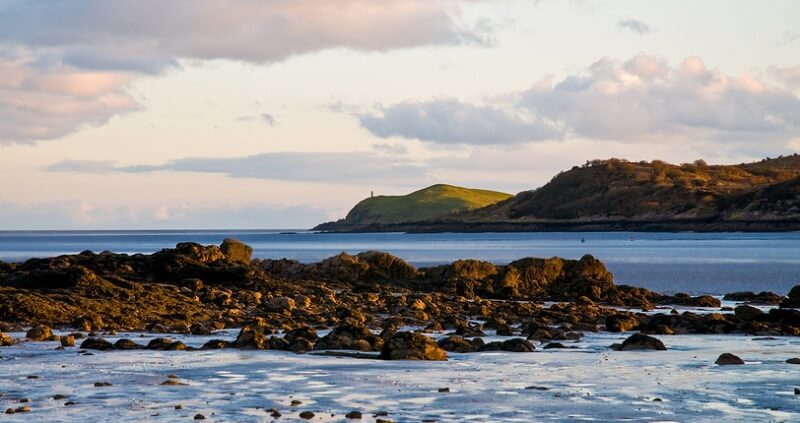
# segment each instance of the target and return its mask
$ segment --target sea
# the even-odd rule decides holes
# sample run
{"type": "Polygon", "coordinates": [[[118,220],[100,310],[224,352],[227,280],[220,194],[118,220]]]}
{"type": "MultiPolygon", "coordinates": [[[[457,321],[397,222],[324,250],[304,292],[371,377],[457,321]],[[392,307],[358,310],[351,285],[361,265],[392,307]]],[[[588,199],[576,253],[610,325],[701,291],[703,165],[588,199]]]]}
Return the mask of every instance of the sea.
{"type": "Polygon", "coordinates": [[[770,291],[785,295],[794,285],[800,284],[800,233],[642,233],[636,232],[456,233],[417,234],[401,233],[358,233],[354,234],[324,233],[301,230],[123,230],[117,231],[0,231],[0,261],[17,262],[32,258],[78,253],[87,250],[98,252],[107,250],[119,253],[150,253],[188,241],[206,244],[219,244],[224,238],[234,238],[253,246],[255,258],[288,258],[307,263],[318,261],[341,252],[356,253],[369,250],[385,251],[400,257],[417,267],[431,266],[468,258],[484,260],[502,264],[524,257],[560,257],[577,259],[586,254],[590,254],[602,260],[614,275],[616,283],[638,286],[665,293],[680,292],[717,295],[739,291],[770,291]]]}

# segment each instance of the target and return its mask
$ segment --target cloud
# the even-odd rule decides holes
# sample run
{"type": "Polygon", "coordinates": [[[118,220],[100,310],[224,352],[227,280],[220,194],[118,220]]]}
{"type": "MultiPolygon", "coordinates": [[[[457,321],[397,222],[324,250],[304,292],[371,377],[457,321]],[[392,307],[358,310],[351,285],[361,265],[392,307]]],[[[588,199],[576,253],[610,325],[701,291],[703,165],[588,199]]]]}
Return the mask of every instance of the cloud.
{"type": "Polygon", "coordinates": [[[790,87],[795,88],[800,88],[800,65],[791,67],[782,68],[784,67],[772,67],[769,69],[771,74],[775,77],[780,81],[790,87]]]}
{"type": "Polygon", "coordinates": [[[235,120],[241,122],[246,122],[259,121],[264,123],[270,126],[275,126],[277,123],[277,121],[273,115],[267,113],[263,113],[256,116],[241,116],[235,120]]]}
{"type": "Polygon", "coordinates": [[[556,83],[543,81],[521,95],[520,106],[541,117],[562,123],[572,134],[588,138],[635,142],[657,140],[712,140],[726,142],[744,141],[784,142],[800,133],[800,98],[791,92],[749,76],[730,76],[717,69],[709,69],[699,57],[687,57],[676,67],[672,67],[662,58],[641,54],[625,62],[604,58],[588,67],[585,71],[567,77],[556,83]]]}
{"type": "Polygon", "coordinates": [[[260,64],[277,62],[294,56],[337,47],[368,51],[380,51],[424,45],[444,45],[487,42],[481,26],[471,27],[463,21],[455,0],[393,0],[382,2],[367,0],[344,0],[333,2],[317,0],[170,0],[139,0],[132,2],[93,0],[42,2],[7,0],[0,5],[0,143],[33,141],[59,138],[86,125],[101,125],[115,115],[136,110],[137,104],[127,92],[128,82],[144,74],[155,74],[179,65],[182,59],[201,60],[227,59],[260,64]]]}
{"type": "Polygon", "coordinates": [[[358,118],[362,126],[373,134],[382,138],[399,137],[443,144],[508,144],[559,138],[562,132],[552,123],[516,112],[509,112],[490,105],[475,105],[450,99],[421,102],[406,102],[380,108],[378,114],[359,114],[358,118]]]}
{"type": "Polygon", "coordinates": [[[59,138],[81,127],[102,125],[115,115],[136,110],[139,106],[126,89],[132,76],[123,72],[84,70],[60,64],[43,67],[36,63],[37,57],[20,49],[4,50],[0,44],[0,144],[15,142],[30,142],[35,140],[59,138]]]}
{"type": "Polygon", "coordinates": [[[626,19],[618,22],[617,27],[624,30],[629,30],[638,34],[643,35],[652,32],[652,28],[648,25],[642,21],[634,19],[626,19]]]}
{"type": "Polygon", "coordinates": [[[781,38],[778,42],[778,46],[785,46],[793,43],[800,40],[800,33],[792,31],[787,31],[782,34],[781,38]]]}
{"type": "MultiPolygon", "coordinates": [[[[751,76],[730,76],[717,69],[709,69],[699,57],[689,57],[672,67],[665,58],[640,53],[625,62],[604,58],[577,72],[559,80],[545,79],[534,84],[530,89],[505,96],[514,100],[500,106],[469,103],[453,100],[408,101],[380,108],[378,113],[354,113],[361,125],[373,134],[382,138],[399,137],[441,144],[506,145],[576,138],[634,143],[643,142],[715,143],[719,145],[751,143],[752,150],[768,152],[777,146],[782,147],[800,135],[800,97],[792,91],[751,76]]],[[[789,86],[796,86],[800,80],[800,68],[772,68],[771,72],[789,86]]]]}
{"type": "Polygon", "coordinates": [[[267,153],[249,156],[226,158],[184,158],[157,165],[134,165],[120,166],[104,161],[60,161],[49,166],[45,169],[52,172],[106,173],[110,172],[145,173],[162,171],[216,173],[236,178],[253,178],[288,181],[313,182],[330,182],[360,184],[372,181],[384,181],[391,184],[407,184],[426,180],[425,168],[413,162],[370,152],[340,152],[322,153],[285,152],[281,153],[267,153]]]}

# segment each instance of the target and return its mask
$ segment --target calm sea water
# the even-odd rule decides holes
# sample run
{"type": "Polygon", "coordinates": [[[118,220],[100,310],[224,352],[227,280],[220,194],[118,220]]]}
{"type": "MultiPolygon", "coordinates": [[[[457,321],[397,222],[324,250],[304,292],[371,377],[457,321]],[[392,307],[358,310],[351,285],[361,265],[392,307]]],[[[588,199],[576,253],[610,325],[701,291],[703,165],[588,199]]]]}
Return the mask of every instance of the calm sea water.
{"type": "Polygon", "coordinates": [[[421,234],[385,233],[375,234],[325,234],[297,231],[246,230],[237,231],[0,231],[0,261],[20,261],[28,258],[77,253],[84,250],[100,251],[107,250],[124,253],[151,253],[184,241],[215,244],[228,237],[236,238],[252,246],[258,258],[291,258],[306,262],[316,261],[343,251],[354,253],[371,249],[391,252],[418,266],[444,263],[461,258],[475,258],[501,263],[528,256],[578,258],[587,253],[602,259],[614,274],[617,283],[636,285],[663,292],[683,292],[718,294],[740,290],[786,292],[800,281],[800,233],[742,234],[738,233],[712,234],[680,233],[541,233],[421,234]]]}

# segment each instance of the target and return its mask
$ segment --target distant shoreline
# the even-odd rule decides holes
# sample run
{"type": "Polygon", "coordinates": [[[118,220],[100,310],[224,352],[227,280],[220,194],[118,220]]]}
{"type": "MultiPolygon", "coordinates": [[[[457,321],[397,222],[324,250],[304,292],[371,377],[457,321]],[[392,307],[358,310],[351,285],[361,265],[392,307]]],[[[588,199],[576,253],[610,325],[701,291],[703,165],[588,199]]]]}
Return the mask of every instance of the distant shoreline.
{"type": "Polygon", "coordinates": [[[322,223],[311,230],[327,233],[369,233],[392,232],[423,233],[443,233],[447,232],[466,233],[495,232],[670,232],[674,233],[687,232],[719,233],[734,232],[793,232],[800,231],[800,220],[757,220],[721,221],[714,219],[687,219],[683,220],[651,220],[561,221],[509,222],[428,222],[389,224],[371,224],[357,225],[335,222],[322,223]]]}

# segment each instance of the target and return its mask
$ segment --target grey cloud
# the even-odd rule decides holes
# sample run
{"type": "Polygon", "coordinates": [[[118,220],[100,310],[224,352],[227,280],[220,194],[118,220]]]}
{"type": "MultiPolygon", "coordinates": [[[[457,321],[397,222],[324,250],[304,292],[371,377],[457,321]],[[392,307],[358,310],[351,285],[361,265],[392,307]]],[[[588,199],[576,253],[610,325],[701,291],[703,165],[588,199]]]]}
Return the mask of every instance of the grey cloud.
{"type": "Polygon", "coordinates": [[[270,126],[274,126],[278,123],[273,114],[263,113],[257,116],[242,116],[236,119],[237,121],[242,122],[247,122],[260,121],[270,126]]]}
{"type": "Polygon", "coordinates": [[[638,33],[639,35],[643,35],[652,32],[652,28],[648,25],[642,21],[635,19],[626,19],[618,22],[617,27],[623,29],[638,33]]]}
{"type": "Polygon", "coordinates": [[[109,169],[108,162],[76,161],[61,161],[48,166],[47,170],[55,172],[70,172],[103,173],[107,172],[144,173],[161,171],[217,173],[236,178],[256,178],[276,180],[310,182],[357,183],[378,180],[393,184],[406,184],[427,179],[426,169],[419,164],[374,153],[364,152],[342,153],[344,152],[323,153],[284,152],[282,153],[267,153],[250,156],[227,158],[184,158],[157,165],[143,165],[113,166],[109,169]]]}
{"type": "MultiPolygon", "coordinates": [[[[676,141],[693,144],[706,142],[752,144],[765,151],[786,145],[791,139],[800,135],[800,97],[791,90],[748,76],[732,76],[706,66],[700,58],[690,57],[673,67],[664,58],[641,54],[623,62],[606,57],[558,81],[544,80],[537,83],[531,89],[511,95],[516,100],[504,109],[488,105],[476,105],[453,100],[433,100],[425,102],[405,102],[382,108],[378,114],[354,113],[361,125],[380,138],[397,137],[420,140],[443,145],[508,145],[575,137],[631,143],[656,141],[665,142],[676,141]]],[[[799,86],[800,69],[795,68],[772,68],[771,72],[787,86],[799,86]]]]}
{"type": "Polygon", "coordinates": [[[718,70],[708,69],[699,57],[686,58],[679,67],[670,67],[663,59],[646,55],[639,55],[624,63],[609,59],[604,59],[590,66],[586,71],[569,76],[554,84],[540,84],[522,94],[521,106],[542,117],[560,122],[572,133],[589,138],[633,142],[669,138],[679,138],[684,140],[757,141],[786,142],[788,138],[800,134],[800,98],[791,92],[750,77],[728,76],[718,70]]]}
{"type": "Polygon", "coordinates": [[[362,126],[375,135],[382,138],[399,137],[443,144],[507,144],[561,138],[561,131],[551,123],[534,117],[524,116],[516,112],[508,112],[493,106],[475,105],[449,99],[423,102],[407,102],[381,108],[379,114],[359,114],[358,118],[362,126]]]}

